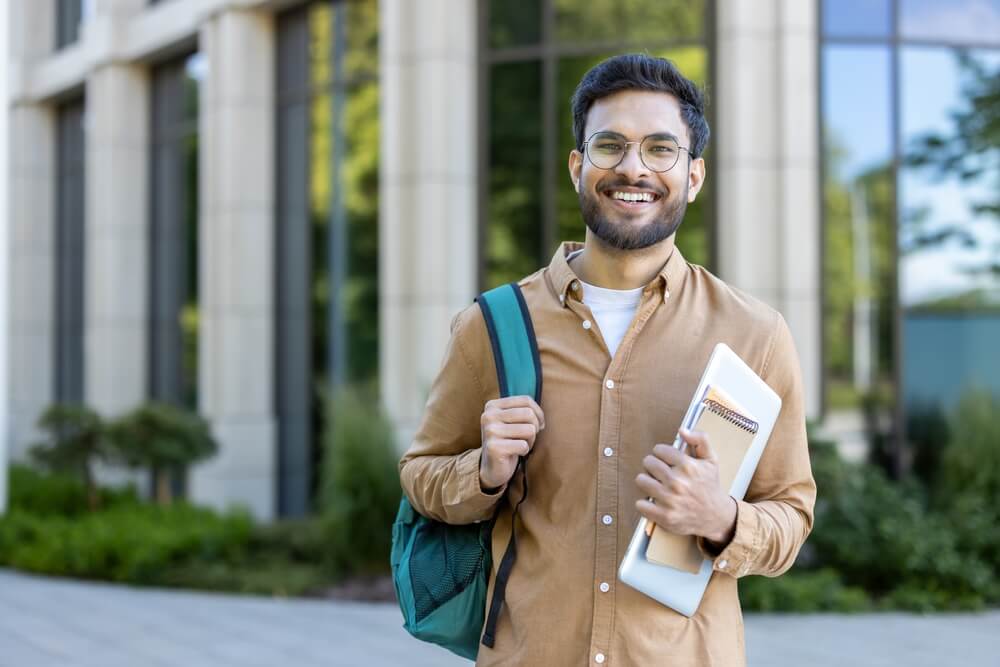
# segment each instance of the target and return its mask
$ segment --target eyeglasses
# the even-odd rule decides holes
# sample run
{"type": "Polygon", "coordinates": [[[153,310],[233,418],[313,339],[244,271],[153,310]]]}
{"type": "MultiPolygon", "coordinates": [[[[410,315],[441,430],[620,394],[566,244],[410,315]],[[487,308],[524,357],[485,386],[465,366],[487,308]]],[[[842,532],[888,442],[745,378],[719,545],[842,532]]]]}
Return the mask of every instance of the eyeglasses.
{"type": "Polygon", "coordinates": [[[662,134],[649,135],[640,141],[626,141],[622,135],[612,132],[600,131],[593,134],[583,145],[584,152],[593,165],[601,169],[614,169],[622,162],[630,144],[639,144],[639,156],[643,164],[653,172],[660,173],[668,171],[676,165],[682,150],[690,152],[687,147],[679,146],[675,140],[662,134]]]}

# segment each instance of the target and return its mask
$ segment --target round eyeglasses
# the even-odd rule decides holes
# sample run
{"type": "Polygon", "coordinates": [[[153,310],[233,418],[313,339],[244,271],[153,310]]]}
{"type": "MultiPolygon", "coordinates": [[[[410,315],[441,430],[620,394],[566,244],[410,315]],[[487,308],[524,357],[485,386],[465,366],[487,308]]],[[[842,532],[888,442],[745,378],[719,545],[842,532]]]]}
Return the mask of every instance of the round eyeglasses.
{"type": "Polygon", "coordinates": [[[588,158],[595,167],[608,170],[616,168],[623,160],[630,144],[638,144],[640,160],[650,170],[657,173],[665,172],[676,166],[681,150],[690,152],[688,148],[681,146],[671,137],[661,134],[650,135],[639,141],[626,141],[622,135],[611,132],[600,131],[595,133],[582,145],[588,158]]]}

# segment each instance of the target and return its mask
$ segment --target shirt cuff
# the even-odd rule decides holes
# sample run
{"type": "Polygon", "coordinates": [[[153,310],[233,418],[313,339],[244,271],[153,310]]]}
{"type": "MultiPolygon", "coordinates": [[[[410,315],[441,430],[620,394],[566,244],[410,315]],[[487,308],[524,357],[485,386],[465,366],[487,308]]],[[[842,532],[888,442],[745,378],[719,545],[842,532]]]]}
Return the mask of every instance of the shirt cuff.
{"type": "Polygon", "coordinates": [[[750,570],[760,535],[759,518],[757,513],[750,503],[738,499],[737,506],[736,528],[732,540],[721,551],[704,537],[697,537],[697,545],[704,556],[708,559],[713,561],[713,570],[726,573],[734,577],[740,577],[746,575],[750,570]]]}
{"type": "Polygon", "coordinates": [[[507,489],[508,483],[504,483],[495,493],[486,493],[482,488],[479,476],[482,447],[465,452],[460,458],[457,465],[461,502],[468,508],[468,512],[473,516],[472,521],[478,523],[491,517],[496,504],[502,497],[507,489]]]}

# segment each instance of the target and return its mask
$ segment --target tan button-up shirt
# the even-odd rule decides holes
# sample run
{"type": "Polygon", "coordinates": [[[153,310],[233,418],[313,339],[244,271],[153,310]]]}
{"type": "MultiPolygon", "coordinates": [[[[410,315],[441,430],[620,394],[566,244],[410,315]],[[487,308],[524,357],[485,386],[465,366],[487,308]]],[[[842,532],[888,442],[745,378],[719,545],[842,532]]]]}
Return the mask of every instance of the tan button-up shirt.
{"type": "MultiPolygon", "coordinates": [[[[748,574],[779,575],[792,564],[812,525],[815,488],[808,454],[800,369],[790,331],[779,312],[727,285],[700,266],[688,264],[677,248],[656,278],[645,287],[637,312],[612,360],[566,256],[583,245],[564,242],[549,266],[519,281],[536,331],[543,377],[541,403],[547,427],[539,433],[526,464],[530,492],[519,511],[516,563],[511,573],[493,649],[480,645],[477,665],[533,666],[574,665],[679,665],[732,667],[745,664],[744,633],[736,579],[748,574]],[[634,481],[655,443],[672,443],[714,345],[724,341],[778,393],[784,404],[744,500],[739,502],[735,537],[721,553],[714,554],[702,543],[706,556],[714,558],[715,570],[697,613],[689,619],[617,580],[617,571],[639,518],[635,503],[642,494],[634,481]]],[[[477,303],[456,315],[443,365],[431,389],[425,413],[413,443],[400,462],[401,484],[416,510],[427,517],[459,525],[488,519],[503,500],[492,543],[494,577],[510,536],[511,512],[523,489],[519,474],[494,494],[483,494],[478,476],[481,450],[480,419],[487,401],[499,397],[498,382],[487,331],[477,303]]]]}

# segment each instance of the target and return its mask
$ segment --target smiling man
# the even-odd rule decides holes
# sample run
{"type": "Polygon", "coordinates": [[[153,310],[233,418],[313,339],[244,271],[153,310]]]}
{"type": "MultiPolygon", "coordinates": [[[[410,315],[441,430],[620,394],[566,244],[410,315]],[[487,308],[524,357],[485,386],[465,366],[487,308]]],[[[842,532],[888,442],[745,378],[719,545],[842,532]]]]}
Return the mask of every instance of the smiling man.
{"type": "Polygon", "coordinates": [[[688,204],[696,200],[707,174],[703,153],[709,138],[703,95],[670,61],[643,55],[624,55],[604,61],[584,75],[572,99],[576,148],[569,156],[569,176],[577,192],[586,233],[585,243],[563,242],[548,266],[519,281],[536,330],[543,380],[541,406],[525,395],[501,399],[487,330],[477,303],[458,314],[452,322],[452,336],[415,440],[400,461],[401,482],[414,507],[427,517],[459,525],[488,519],[501,502],[492,545],[494,571],[510,539],[511,511],[524,492],[524,481],[514,477],[518,457],[528,455],[525,473],[532,483],[516,521],[517,559],[509,578],[493,648],[480,646],[477,665],[744,665],[743,625],[736,580],[751,573],[777,577],[791,566],[812,525],[815,486],[809,464],[799,363],[789,330],[781,314],[684,259],[674,241],[688,204]],[[721,341],[729,345],[782,397],[783,407],[745,498],[737,502],[720,485],[713,444],[700,433],[682,433],[690,446],[685,454],[663,443],[672,442],[713,347],[721,341]],[[686,618],[616,580],[616,573],[640,514],[673,532],[694,536],[715,570],[697,614],[686,618]]]}

